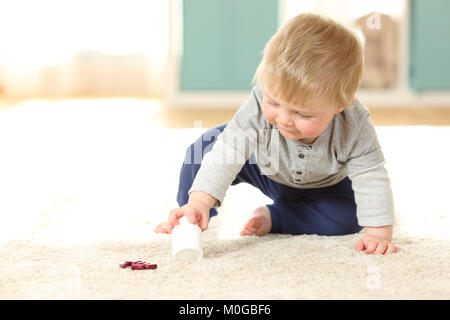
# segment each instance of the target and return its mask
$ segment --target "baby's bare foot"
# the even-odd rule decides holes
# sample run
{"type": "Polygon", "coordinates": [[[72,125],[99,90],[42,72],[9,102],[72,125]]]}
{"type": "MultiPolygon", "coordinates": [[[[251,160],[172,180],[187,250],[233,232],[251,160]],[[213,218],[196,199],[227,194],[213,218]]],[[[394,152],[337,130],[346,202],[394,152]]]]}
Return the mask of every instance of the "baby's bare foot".
{"type": "Polygon", "coordinates": [[[161,223],[155,228],[154,232],[157,233],[166,233],[171,234],[173,227],[168,221],[166,221],[161,223]]]}
{"type": "Polygon", "coordinates": [[[269,232],[271,228],[271,220],[270,213],[269,209],[265,206],[256,209],[252,212],[250,218],[245,225],[240,233],[243,236],[248,235],[252,235],[263,236],[269,232]]]}

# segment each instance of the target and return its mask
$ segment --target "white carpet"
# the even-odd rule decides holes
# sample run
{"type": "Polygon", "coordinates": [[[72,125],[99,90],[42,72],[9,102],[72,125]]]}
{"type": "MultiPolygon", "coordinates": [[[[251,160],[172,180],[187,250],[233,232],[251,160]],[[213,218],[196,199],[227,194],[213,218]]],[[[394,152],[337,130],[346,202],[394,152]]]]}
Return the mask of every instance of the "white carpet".
{"type": "Polygon", "coordinates": [[[450,151],[447,146],[450,139],[450,127],[376,127],[384,150],[392,182],[397,213],[394,241],[401,249],[399,253],[388,256],[375,256],[354,252],[354,246],[360,235],[335,237],[276,235],[261,237],[239,237],[240,227],[252,209],[270,201],[257,190],[243,184],[229,188],[224,205],[203,234],[204,259],[198,263],[188,264],[172,260],[170,236],[152,233],[154,228],[176,204],[175,199],[179,170],[187,147],[204,129],[172,129],[151,128],[149,124],[156,105],[138,100],[81,100],[53,103],[44,101],[28,103],[0,112],[0,212],[3,219],[0,228],[0,299],[450,299],[450,204],[448,198],[450,151]],[[158,264],[157,270],[134,271],[118,267],[124,260],[143,260],[158,264]]]}

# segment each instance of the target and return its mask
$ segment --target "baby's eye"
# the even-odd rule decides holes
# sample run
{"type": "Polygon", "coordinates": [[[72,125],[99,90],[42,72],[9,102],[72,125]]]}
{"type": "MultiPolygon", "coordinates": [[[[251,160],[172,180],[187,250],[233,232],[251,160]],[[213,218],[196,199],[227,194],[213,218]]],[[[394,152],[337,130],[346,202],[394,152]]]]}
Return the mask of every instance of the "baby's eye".
{"type": "Polygon", "coordinates": [[[277,107],[280,105],[271,101],[268,102],[273,106],[277,107]]]}
{"type": "Polygon", "coordinates": [[[311,116],[304,115],[300,113],[297,113],[299,117],[304,119],[311,118],[311,116]]]}

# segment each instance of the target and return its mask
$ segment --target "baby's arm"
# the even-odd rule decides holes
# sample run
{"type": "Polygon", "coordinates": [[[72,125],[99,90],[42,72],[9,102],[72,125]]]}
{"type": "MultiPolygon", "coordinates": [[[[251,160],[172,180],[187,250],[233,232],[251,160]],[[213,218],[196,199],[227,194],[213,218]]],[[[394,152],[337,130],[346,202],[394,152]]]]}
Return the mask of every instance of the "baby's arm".
{"type": "Polygon", "coordinates": [[[209,144],[203,152],[204,156],[201,161],[201,165],[188,192],[189,195],[192,191],[203,191],[217,200],[214,204],[214,208],[220,207],[225,197],[227,190],[233,182],[252,153],[257,147],[259,135],[265,132],[266,121],[261,109],[262,94],[259,89],[255,87],[247,100],[239,109],[234,116],[226,125],[223,131],[215,130],[208,131],[203,137],[203,141],[210,141],[215,136],[216,138],[213,145],[209,144]]]}
{"type": "Polygon", "coordinates": [[[168,221],[161,224],[156,228],[155,232],[171,233],[172,228],[179,223],[178,219],[183,216],[187,216],[188,221],[194,224],[198,223],[203,231],[207,229],[209,221],[209,212],[211,208],[221,206],[227,190],[252,153],[256,149],[259,130],[265,128],[266,122],[261,109],[262,93],[258,87],[254,87],[249,97],[238,110],[233,118],[227,124],[223,131],[215,130],[209,131],[201,138],[205,141],[210,140],[215,136],[215,141],[211,148],[203,150],[204,156],[201,161],[201,165],[188,192],[189,196],[188,203],[181,207],[171,210],[168,221]]]}
{"type": "Polygon", "coordinates": [[[205,206],[208,210],[212,208],[218,200],[211,196],[207,193],[200,191],[192,191],[190,194],[189,198],[188,203],[198,203],[205,206]]]}
{"type": "Polygon", "coordinates": [[[392,243],[393,227],[395,220],[393,196],[387,171],[384,165],[385,161],[383,153],[377,137],[375,128],[370,121],[369,114],[367,113],[360,118],[359,125],[359,131],[355,131],[353,135],[354,139],[346,162],[348,170],[355,196],[355,201],[357,205],[357,211],[358,223],[364,227],[365,235],[357,243],[355,247],[357,251],[364,251],[370,254],[390,254],[398,251],[398,248],[392,243]]]}

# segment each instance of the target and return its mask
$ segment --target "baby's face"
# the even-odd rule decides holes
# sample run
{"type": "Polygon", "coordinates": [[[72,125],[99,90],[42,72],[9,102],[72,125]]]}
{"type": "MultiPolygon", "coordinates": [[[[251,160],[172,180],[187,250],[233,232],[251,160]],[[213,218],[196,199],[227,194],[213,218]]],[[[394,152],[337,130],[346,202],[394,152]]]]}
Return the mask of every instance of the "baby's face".
{"type": "Polygon", "coordinates": [[[293,140],[300,140],[306,143],[311,144],[323,133],[334,116],[343,110],[343,107],[339,107],[325,103],[318,103],[314,105],[306,106],[293,105],[279,100],[278,98],[272,95],[266,90],[263,97],[263,113],[268,122],[275,126],[285,138],[293,140]]]}

